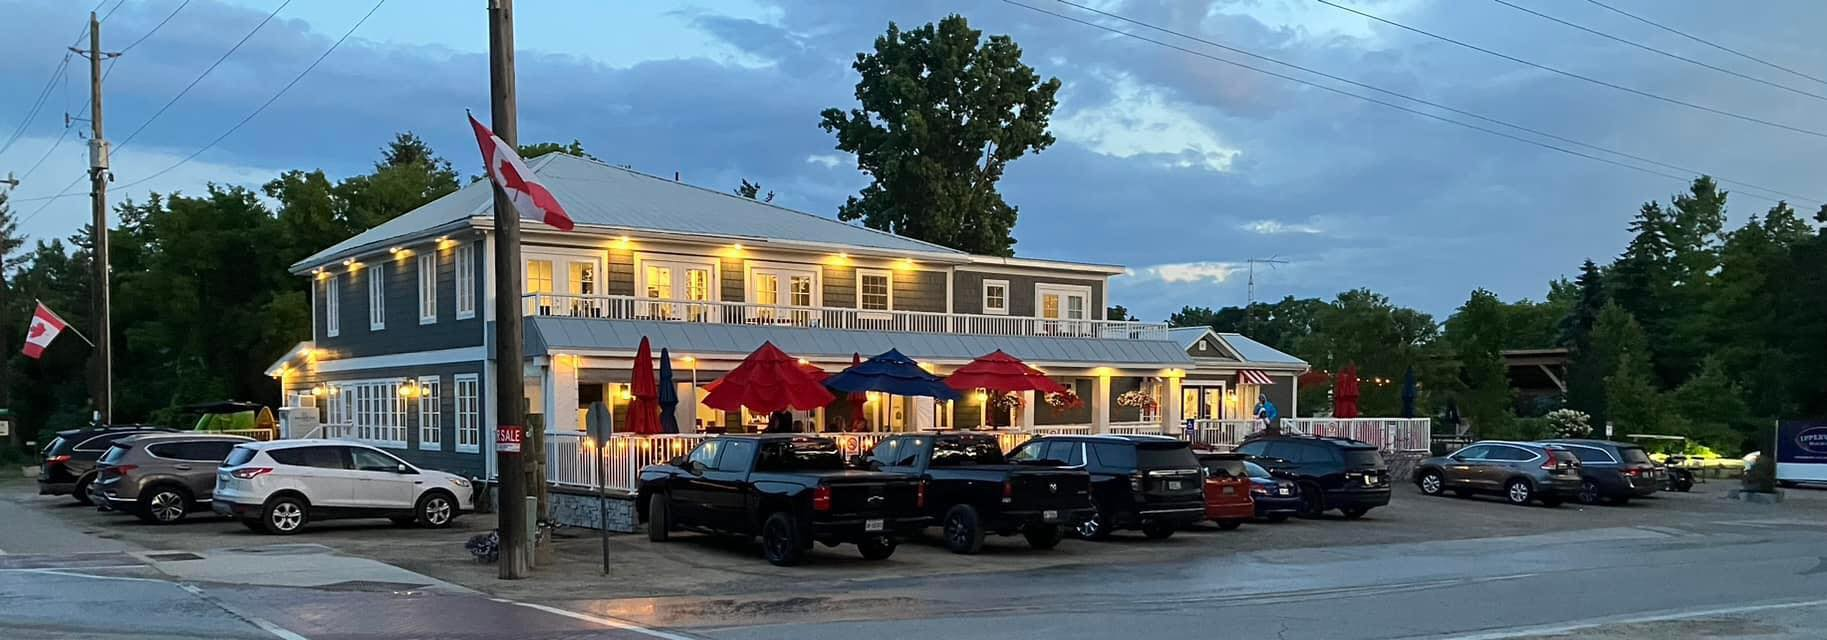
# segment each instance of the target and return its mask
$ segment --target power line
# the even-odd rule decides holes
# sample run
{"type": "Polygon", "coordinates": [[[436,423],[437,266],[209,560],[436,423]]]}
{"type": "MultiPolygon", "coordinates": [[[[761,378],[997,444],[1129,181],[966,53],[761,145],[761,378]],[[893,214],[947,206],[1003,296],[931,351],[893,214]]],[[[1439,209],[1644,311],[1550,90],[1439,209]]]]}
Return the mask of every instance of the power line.
{"type": "Polygon", "coordinates": [[[1590,3],[1607,10],[1656,28],[1733,55],[1822,84],[1827,84],[1827,80],[1736,50],[1648,19],[1639,15],[1628,12],[1597,0],[1586,0],[1590,3]]]}
{"type": "MultiPolygon", "coordinates": [[[[1009,0],[1004,2],[1117,34],[1164,46],[1194,55],[1299,83],[1305,85],[1398,109],[1413,114],[1578,156],[1659,176],[1685,181],[1696,175],[1710,173],[1586,143],[1525,126],[1471,112],[1283,61],[1066,0],[1055,0],[1061,3],[1101,15],[1279,65],[1497,125],[1522,131],[1583,148],[1614,155],[1685,173],[1687,177],[1677,176],[1578,152],[1402,106],[1221,58],[1138,35],[1009,0]]],[[[1815,199],[1741,181],[1715,176],[1718,180],[1789,198],[1799,202],[1812,203],[1815,199]]],[[[1746,193],[1752,196],[1774,201],[1779,200],[1762,194],[1746,193]]]]}
{"type": "Polygon", "coordinates": [[[190,0],[184,0],[175,8],[162,20],[149,31],[119,51],[124,54],[127,51],[132,49],[144,41],[158,31],[169,22],[181,11],[189,4],[190,0]]]}
{"type": "Polygon", "coordinates": [[[1816,137],[1827,138],[1827,132],[1803,128],[1736,113],[1664,96],[1625,86],[1523,59],[1400,23],[1328,0],[1314,1],[1379,22],[1415,33],[1534,68],[1639,96],[1713,114],[1816,137]]]}
{"type": "Polygon", "coordinates": [[[67,72],[71,54],[66,53],[49,79],[15,129],[6,140],[4,144],[0,144],[0,154],[4,154],[8,150],[19,140],[36,116],[41,112],[42,108],[54,90],[58,82],[67,72]]]}
{"type": "Polygon", "coordinates": [[[154,113],[115,147],[116,152],[125,147],[151,124],[244,45],[282,10],[290,4],[291,0],[285,0],[256,25],[233,46],[154,113]]]}
{"type": "Polygon", "coordinates": [[[1827,96],[1806,91],[1752,76],[1639,43],[1590,28],[1503,0],[1490,0],[1493,2],[1575,29],[1639,49],[1698,66],[1731,76],[1765,85],[1818,100],[1827,101],[1827,96]]]}

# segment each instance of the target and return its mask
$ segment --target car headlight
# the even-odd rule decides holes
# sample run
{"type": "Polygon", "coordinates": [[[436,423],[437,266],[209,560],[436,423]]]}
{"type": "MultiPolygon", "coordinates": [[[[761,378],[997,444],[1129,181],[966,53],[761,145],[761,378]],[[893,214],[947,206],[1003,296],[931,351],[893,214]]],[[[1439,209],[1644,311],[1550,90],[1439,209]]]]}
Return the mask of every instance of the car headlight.
{"type": "Polygon", "coordinates": [[[471,486],[471,482],[469,480],[462,478],[451,478],[450,481],[454,486],[462,488],[467,488],[471,486]]]}

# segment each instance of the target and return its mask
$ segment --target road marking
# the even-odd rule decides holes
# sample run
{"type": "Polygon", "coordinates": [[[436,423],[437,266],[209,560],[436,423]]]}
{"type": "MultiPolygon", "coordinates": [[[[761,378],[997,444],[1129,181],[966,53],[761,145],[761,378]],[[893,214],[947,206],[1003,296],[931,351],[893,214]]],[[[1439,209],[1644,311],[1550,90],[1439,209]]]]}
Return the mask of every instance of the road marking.
{"type": "MultiPolygon", "coordinates": [[[[234,617],[250,623],[282,640],[309,640],[308,638],[257,616],[249,615],[236,610],[220,600],[208,595],[199,588],[192,585],[159,579],[124,576],[107,576],[78,573],[55,569],[22,569],[14,571],[92,579],[158,583],[174,586],[209,604],[213,605],[234,617]]],[[[144,565],[126,565],[137,568],[144,565]]],[[[86,567],[83,569],[93,569],[99,567],[86,567]]]]}
{"type": "Polygon", "coordinates": [[[498,598],[493,598],[497,602],[520,606],[570,618],[600,624],[606,626],[666,640],[698,640],[693,637],[644,627],[623,621],[595,616],[550,606],[498,598]]]}
{"type": "MultiPolygon", "coordinates": [[[[49,573],[59,575],[67,575],[58,572],[72,570],[89,570],[112,569],[145,568],[144,564],[133,564],[129,565],[84,565],[60,567],[14,568],[6,568],[0,569],[0,573],[49,573]]],[[[66,574],[73,576],[81,577],[110,578],[107,576],[89,576],[81,574],[66,574]]]]}
{"type": "Polygon", "coordinates": [[[1768,603],[1755,605],[1745,605],[1676,612],[1668,612],[1634,616],[1621,616],[1606,618],[1597,618],[1579,622],[1495,631],[1475,634],[1438,636],[1450,640],[1501,640],[1530,636],[1562,634],[1609,625],[1641,623],[1689,619],[1720,615],[1727,615],[1772,610],[1813,607],[1827,605],[1827,598],[1809,601],[1768,603]]]}

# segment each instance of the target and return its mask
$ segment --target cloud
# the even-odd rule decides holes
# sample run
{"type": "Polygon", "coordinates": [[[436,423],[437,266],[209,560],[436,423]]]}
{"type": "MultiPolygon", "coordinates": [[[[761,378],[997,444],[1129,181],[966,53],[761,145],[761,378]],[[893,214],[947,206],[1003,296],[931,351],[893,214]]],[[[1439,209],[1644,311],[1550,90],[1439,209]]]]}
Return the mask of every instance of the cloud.
{"type": "Polygon", "coordinates": [[[1292,234],[1315,235],[1326,233],[1326,230],[1316,224],[1308,223],[1286,223],[1271,219],[1263,219],[1245,223],[1239,226],[1240,229],[1262,235],[1279,235],[1292,234]]]}
{"type": "MultiPolygon", "coordinates": [[[[1108,82],[1111,100],[1106,104],[1069,111],[1065,117],[1053,120],[1053,131],[1060,140],[1081,145],[1096,152],[1120,158],[1138,157],[1178,168],[1197,167],[1216,172],[1227,171],[1241,151],[1222,142],[1219,133],[1207,124],[1191,105],[1170,100],[1163,92],[1139,83],[1132,76],[1124,75],[1108,82]]],[[[1068,88],[1061,102],[1073,100],[1073,92],[1068,88]]]]}
{"type": "Polygon", "coordinates": [[[1132,278],[1157,280],[1167,283],[1191,283],[1202,282],[1223,283],[1227,281],[1236,273],[1244,269],[1244,265],[1237,263],[1215,262],[1189,262],[1152,265],[1130,269],[1125,275],[1132,278]]]}
{"type": "Polygon", "coordinates": [[[813,154],[806,157],[804,162],[820,165],[826,168],[835,168],[844,162],[844,157],[836,154],[813,154]]]}

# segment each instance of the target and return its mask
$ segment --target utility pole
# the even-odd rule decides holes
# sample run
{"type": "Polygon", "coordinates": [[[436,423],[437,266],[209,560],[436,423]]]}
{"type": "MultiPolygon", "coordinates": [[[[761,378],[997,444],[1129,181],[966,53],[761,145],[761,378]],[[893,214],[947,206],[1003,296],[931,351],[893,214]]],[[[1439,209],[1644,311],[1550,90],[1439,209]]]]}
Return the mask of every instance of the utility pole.
{"type": "Polygon", "coordinates": [[[100,20],[92,11],[89,29],[89,46],[87,50],[70,48],[90,61],[91,114],[90,167],[92,190],[92,232],[94,280],[92,284],[92,309],[94,340],[94,379],[91,391],[97,424],[112,423],[111,336],[111,303],[107,206],[106,197],[107,185],[112,176],[109,170],[109,146],[103,135],[102,60],[120,54],[101,52],[100,20]]]}
{"type": "MultiPolygon", "coordinates": [[[[498,527],[500,540],[499,579],[522,579],[530,576],[531,542],[527,535],[525,499],[528,494],[521,450],[525,432],[521,290],[520,230],[518,212],[498,184],[493,191],[495,234],[495,397],[497,425],[498,527]],[[504,447],[501,443],[512,441],[512,446],[504,447]]],[[[512,0],[488,0],[490,70],[491,78],[491,129],[511,149],[517,148],[517,104],[515,84],[514,40],[512,0]]]]}
{"type": "Polygon", "coordinates": [[[1257,264],[1267,264],[1274,269],[1274,265],[1285,264],[1290,262],[1273,256],[1269,258],[1250,258],[1246,260],[1248,267],[1248,274],[1246,308],[1253,304],[1255,299],[1254,295],[1255,285],[1254,271],[1257,264]]]}

